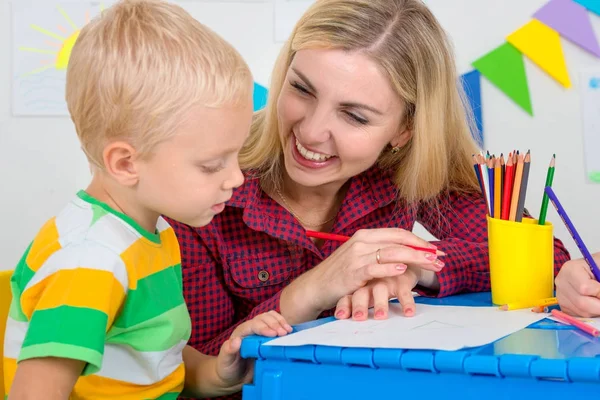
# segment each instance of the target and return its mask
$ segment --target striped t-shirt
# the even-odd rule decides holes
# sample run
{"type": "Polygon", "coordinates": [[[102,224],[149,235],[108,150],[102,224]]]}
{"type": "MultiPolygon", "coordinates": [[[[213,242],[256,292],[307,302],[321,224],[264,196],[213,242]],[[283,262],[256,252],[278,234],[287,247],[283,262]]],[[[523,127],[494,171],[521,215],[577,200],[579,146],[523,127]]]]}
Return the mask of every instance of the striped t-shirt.
{"type": "Polygon", "coordinates": [[[13,299],[7,324],[4,347],[4,377],[8,393],[19,361],[50,356],[81,360],[87,363],[74,388],[71,399],[176,399],[183,387],[184,375],[182,351],[191,333],[191,323],[183,296],[179,246],[173,229],[160,217],[154,233],[148,233],[129,217],[114,210],[81,191],[59,215],[46,223],[26,251],[16,268],[11,280],[13,299]]]}

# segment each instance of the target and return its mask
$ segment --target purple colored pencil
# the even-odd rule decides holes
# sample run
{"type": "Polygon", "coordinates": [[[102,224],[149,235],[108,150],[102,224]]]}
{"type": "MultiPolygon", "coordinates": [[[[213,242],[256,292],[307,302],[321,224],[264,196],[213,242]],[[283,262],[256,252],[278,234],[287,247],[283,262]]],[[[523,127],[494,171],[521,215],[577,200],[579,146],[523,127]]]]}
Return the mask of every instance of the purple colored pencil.
{"type": "Polygon", "coordinates": [[[595,279],[600,282],[600,270],[594,260],[567,214],[551,187],[547,186],[545,191],[556,210],[566,226],[581,252],[584,258],[590,267],[595,279]]]}

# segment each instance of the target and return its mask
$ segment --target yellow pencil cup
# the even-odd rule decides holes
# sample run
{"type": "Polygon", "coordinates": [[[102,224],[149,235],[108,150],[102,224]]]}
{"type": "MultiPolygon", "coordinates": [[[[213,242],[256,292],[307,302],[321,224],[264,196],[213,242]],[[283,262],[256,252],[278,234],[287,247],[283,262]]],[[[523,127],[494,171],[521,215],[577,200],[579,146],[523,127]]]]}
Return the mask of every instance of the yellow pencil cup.
{"type": "Polygon", "coordinates": [[[525,218],[520,222],[515,222],[488,217],[488,241],[492,302],[497,305],[523,301],[533,301],[552,297],[554,288],[554,266],[553,225],[547,221],[545,225],[539,225],[537,220],[525,218]]]}

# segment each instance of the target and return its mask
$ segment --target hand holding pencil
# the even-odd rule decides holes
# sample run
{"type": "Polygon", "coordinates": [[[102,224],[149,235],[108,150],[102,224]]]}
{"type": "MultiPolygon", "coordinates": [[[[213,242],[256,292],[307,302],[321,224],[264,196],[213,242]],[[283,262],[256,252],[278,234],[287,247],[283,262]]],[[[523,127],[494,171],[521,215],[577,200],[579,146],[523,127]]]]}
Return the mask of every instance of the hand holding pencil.
{"type": "MultiPolygon", "coordinates": [[[[409,266],[435,272],[441,271],[445,264],[440,258],[444,253],[437,250],[436,246],[403,229],[393,228],[359,230],[350,238],[319,233],[319,239],[331,239],[343,242],[329,257],[294,281],[282,291],[281,302],[288,307],[302,308],[295,313],[302,320],[314,319],[323,311],[334,307],[341,298],[354,293],[373,279],[398,276],[404,274],[409,266]],[[418,251],[414,247],[424,249],[418,251]]],[[[315,232],[310,235],[316,237],[315,232]]]]}
{"type": "MultiPolygon", "coordinates": [[[[569,314],[584,317],[593,317],[600,316],[600,282],[596,281],[586,261],[582,258],[568,261],[561,268],[555,280],[556,288],[556,296],[561,307],[561,309],[569,314]]],[[[593,254],[594,259],[600,266],[600,252],[593,254]]]]}

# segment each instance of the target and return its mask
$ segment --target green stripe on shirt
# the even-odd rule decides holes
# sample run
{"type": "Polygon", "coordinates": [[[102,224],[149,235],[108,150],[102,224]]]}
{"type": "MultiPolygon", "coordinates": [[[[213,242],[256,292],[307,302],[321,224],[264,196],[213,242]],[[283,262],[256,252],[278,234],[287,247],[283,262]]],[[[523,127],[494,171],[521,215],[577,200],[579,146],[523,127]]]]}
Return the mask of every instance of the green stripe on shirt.
{"type": "Polygon", "coordinates": [[[35,358],[48,357],[57,357],[78,360],[86,362],[87,364],[84,368],[82,375],[88,375],[98,372],[101,367],[102,361],[102,353],[82,347],[61,343],[43,343],[45,344],[40,344],[23,347],[20,353],[18,361],[35,358]]]}
{"type": "Polygon", "coordinates": [[[23,350],[30,346],[51,343],[61,343],[97,352],[103,355],[108,316],[103,312],[89,308],[76,307],[64,305],[54,308],[34,311],[23,344],[23,350]]]}
{"type": "MultiPolygon", "coordinates": [[[[178,398],[179,394],[180,393],[173,392],[169,392],[171,393],[166,393],[162,395],[156,399],[154,400],[175,400],[178,398]]],[[[148,400],[150,400],[149,398],[148,400]]]]}
{"type": "Polygon", "coordinates": [[[182,292],[181,281],[181,265],[179,264],[167,268],[141,279],[137,283],[137,288],[132,290],[130,289],[127,294],[127,300],[121,314],[114,322],[114,326],[122,329],[126,329],[158,316],[178,306],[185,303],[182,292]]]}
{"type": "Polygon", "coordinates": [[[158,316],[124,329],[116,327],[111,328],[107,335],[107,342],[113,344],[121,344],[128,345],[137,351],[142,352],[148,352],[165,351],[177,345],[183,340],[189,339],[191,332],[191,324],[189,315],[186,304],[184,303],[158,316]]]}
{"type": "Polygon", "coordinates": [[[16,266],[10,281],[11,288],[13,296],[9,311],[9,316],[15,320],[22,322],[26,322],[28,320],[21,308],[19,299],[24,289],[34,275],[34,271],[27,265],[26,261],[33,243],[32,241],[16,266]]]}

